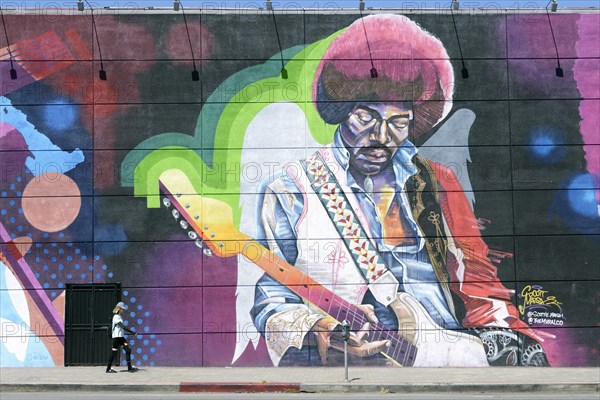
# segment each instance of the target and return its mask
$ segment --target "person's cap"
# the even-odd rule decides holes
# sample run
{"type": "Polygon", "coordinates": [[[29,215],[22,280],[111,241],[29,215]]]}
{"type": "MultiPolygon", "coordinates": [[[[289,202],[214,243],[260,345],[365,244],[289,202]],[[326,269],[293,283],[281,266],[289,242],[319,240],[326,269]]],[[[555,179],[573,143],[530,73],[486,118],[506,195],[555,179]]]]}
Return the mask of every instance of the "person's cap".
{"type": "Polygon", "coordinates": [[[124,309],[126,308],[124,303],[122,302],[118,302],[115,307],[115,308],[118,307],[124,309]]]}

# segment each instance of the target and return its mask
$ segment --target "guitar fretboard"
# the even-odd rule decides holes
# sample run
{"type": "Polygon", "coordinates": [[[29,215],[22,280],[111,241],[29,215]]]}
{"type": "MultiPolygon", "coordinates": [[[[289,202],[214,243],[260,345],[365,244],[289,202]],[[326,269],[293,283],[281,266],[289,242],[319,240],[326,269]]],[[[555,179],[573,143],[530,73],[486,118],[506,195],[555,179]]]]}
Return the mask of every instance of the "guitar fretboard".
{"type": "MultiPolygon", "coordinates": [[[[252,255],[248,258],[262,269],[270,276],[310,303],[314,305],[339,322],[345,319],[349,321],[351,331],[360,331],[365,323],[369,322],[363,311],[353,304],[341,298],[328,289],[268,250],[255,241],[251,241],[244,245],[245,250],[253,246],[252,255]]],[[[371,332],[369,336],[369,341],[389,340],[392,346],[386,352],[387,356],[404,366],[413,366],[417,352],[417,347],[393,330],[382,324],[370,322],[371,326],[371,332]]],[[[246,257],[248,252],[243,252],[246,257]]]]}

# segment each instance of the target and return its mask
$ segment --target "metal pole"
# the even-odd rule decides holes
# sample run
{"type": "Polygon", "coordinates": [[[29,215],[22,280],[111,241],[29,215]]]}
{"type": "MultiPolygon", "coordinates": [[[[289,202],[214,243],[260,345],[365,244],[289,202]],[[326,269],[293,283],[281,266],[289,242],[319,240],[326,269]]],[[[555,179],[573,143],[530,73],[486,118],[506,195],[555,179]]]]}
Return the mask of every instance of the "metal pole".
{"type": "Polygon", "coordinates": [[[350,335],[350,324],[348,320],[344,320],[342,323],[342,335],[344,342],[344,360],[345,378],[344,380],[346,383],[349,382],[348,369],[348,342],[350,335]]]}
{"type": "Polygon", "coordinates": [[[344,341],[344,362],[345,374],[345,378],[344,380],[346,383],[349,382],[348,365],[348,345],[347,341],[348,340],[344,341]]]}

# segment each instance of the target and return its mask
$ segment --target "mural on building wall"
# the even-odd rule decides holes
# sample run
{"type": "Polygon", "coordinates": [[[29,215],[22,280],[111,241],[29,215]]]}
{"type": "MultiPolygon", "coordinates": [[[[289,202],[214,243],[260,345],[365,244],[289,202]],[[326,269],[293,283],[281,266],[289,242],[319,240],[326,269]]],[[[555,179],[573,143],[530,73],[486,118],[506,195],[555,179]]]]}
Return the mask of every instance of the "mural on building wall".
{"type": "Polygon", "coordinates": [[[597,366],[600,235],[599,201],[600,149],[600,82],[598,13],[551,15],[558,42],[554,50],[546,15],[456,15],[458,39],[449,16],[437,14],[392,15],[303,13],[249,14],[204,13],[187,16],[196,60],[192,59],[180,15],[98,15],[97,22],[103,60],[101,67],[89,16],[6,16],[12,45],[1,50],[0,144],[1,164],[0,230],[1,366],[48,366],[64,364],[65,284],[122,282],[127,321],[140,332],[130,340],[134,365],[246,366],[335,365],[343,361],[341,323],[349,320],[351,362],[360,365],[453,366],[522,365],[597,366]],[[565,77],[555,76],[557,51],[565,77]],[[190,81],[190,71],[198,69],[202,81],[190,81]],[[273,21],[282,26],[279,48],[273,21]],[[100,67],[107,71],[107,81],[97,79],[100,67]]]}

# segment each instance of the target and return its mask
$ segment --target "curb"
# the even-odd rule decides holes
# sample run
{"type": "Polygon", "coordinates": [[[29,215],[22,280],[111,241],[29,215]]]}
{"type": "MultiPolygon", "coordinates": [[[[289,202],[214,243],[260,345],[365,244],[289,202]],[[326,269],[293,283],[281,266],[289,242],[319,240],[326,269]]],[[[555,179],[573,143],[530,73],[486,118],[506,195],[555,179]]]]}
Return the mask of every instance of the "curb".
{"type": "Polygon", "coordinates": [[[179,385],[175,384],[129,384],[125,385],[119,384],[0,384],[0,393],[9,392],[88,392],[92,391],[109,392],[179,392],[179,385]]]}
{"type": "Polygon", "coordinates": [[[529,393],[538,392],[591,393],[600,392],[600,384],[596,383],[564,384],[460,384],[453,383],[389,384],[366,384],[344,383],[323,384],[281,383],[225,382],[182,382],[178,384],[129,384],[125,385],[103,384],[0,384],[0,393],[9,392],[100,392],[184,392],[245,393],[287,392],[294,393],[302,392],[317,393],[346,393],[350,392],[371,393],[452,393],[462,392],[466,393],[483,392],[493,393],[514,392],[524,392],[529,393]]]}
{"type": "Polygon", "coordinates": [[[344,383],[342,384],[301,384],[299,389],[303,392],[324,393],[346,393],[350,392],[375,393],[419,393],[428,392],[447,393],[454,392],[472,393],[489,392],[493,393],[512,392],[580,392],[592,393],[600,391],[600,384],[592,383],[570,384],[571,383],[559,384],[467,384],[446,383],[424,384],[360,384],[344,383]]]}
{"type": "Polygon", "coordinates": [[[300,392],[301,384],[299,383],[258,383],[248,382],[242,383],[220,382],[211,382],[207,383],[195,382],[182,382],[179,387],[179,392],[210,392],[229,393],[236,392],[255,393],[278,392],[291,392],[296,393],[300,392]]]}

